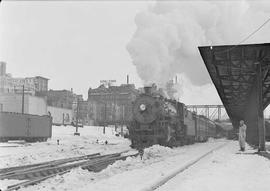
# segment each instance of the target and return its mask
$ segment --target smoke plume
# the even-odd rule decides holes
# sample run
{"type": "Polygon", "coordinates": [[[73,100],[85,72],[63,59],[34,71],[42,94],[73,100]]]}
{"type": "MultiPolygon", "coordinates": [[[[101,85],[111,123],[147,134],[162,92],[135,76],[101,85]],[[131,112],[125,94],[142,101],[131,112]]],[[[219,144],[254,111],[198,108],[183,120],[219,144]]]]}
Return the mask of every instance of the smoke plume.
{"type": "MultiPolygon", "coordinates": [[[[148,7],[147,11],[139,12],[135,18],[137,29],[127,47],[129,53],[140,77],[145,84],[154,83],[161,87],[165,87],[167,82],[173,78],[176,74],[184,74],[194,85],[201,86],[210,82],[210,79],[199,53],[198,46],[202,46],[232,44],[236,44],[246,37],[268,19],[270,14],[270,4],[266,1],[225,1],[186,1],[170,2],[158,1],[153,5],[148,7]]],[[[267,25],[244,43],[262,43],[269,42],[269,38],[270,24],[267,25]]]]}

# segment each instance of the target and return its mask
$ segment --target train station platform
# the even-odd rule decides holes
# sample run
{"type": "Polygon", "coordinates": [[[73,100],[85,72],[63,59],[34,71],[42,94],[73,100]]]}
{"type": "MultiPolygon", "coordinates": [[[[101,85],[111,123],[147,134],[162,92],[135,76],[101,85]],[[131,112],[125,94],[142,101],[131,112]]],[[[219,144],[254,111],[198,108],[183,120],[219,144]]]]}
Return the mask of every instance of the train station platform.
{"type": "Polygon", "coordinates": [[[266,142],[266,151],[264,152],[262,152],[259,154],[269,159],[270,161],[270,142],[266,142]]]}
{"type": "Polygon", "coordinates": [[[266,43],[262,44],[252,44],[209,46],[199,47],[199,51],[213,83],[216,88],[220,98],[233,125],[234,129],[238,129],[240,120],[244,120],[247,127],[247,142],[257,147],[261,151],[265,151],[265,129],[263,111],[270,103],[270,43],[266,43]]]}
{"type": "MultiPolygon", "coordinates": [[[[239,152],[238,141],[232,141],[226,146],[216,151],[212,154],[197,163],[183,172],[179,174],[156,190],[163,191],[167,190],[174,191],[178,190],[193,191],[228,191],[226,190],[235,191],[265,191],[269,190],[270,166],[270,160],[262,156],[258,155],[256,150],[248,146],[246,152],[239,152]]],[[[270,142],[266,145],[270,148],[270,142]]]]}

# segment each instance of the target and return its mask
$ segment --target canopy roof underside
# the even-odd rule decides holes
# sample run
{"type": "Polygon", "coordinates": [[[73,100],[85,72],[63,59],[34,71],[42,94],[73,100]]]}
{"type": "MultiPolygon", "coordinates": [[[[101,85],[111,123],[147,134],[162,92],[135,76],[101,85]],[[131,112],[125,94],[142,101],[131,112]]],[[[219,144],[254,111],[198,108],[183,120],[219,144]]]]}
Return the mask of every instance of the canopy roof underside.
{"type": "Polygon", "coordinates": [[[265,44],[236,45],[214,46],[199,47],[199,50],[207,69],[227,112],[230,117],[237,117],[241,118],[248,103],[249,98],[252,91],[252,87],[256,85],[257,69],[257,64],[261,64],[262,78],[261,76],[262,82],[263,108],[265,109],[270,102],[270,65],[270,43],[265,44]]]}

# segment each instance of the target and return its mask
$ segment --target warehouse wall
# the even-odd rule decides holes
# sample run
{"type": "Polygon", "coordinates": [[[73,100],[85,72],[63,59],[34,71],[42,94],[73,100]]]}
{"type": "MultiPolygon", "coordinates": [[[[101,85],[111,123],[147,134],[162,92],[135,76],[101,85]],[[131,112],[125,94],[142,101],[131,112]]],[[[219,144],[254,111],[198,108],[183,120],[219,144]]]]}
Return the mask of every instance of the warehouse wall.
{"type": "Polygon", "coordinates": [[[66,124],[71,124],[73,116],[73,111],[70,109],[56,107],[48,106],[47,108],[48,112],[50,112],[52,117],[53,123],[53,124],[62,125],[63,123],[66,124]]]}
{"type": "Polygon", "coordinates": [[[0,96],[0,102],[2,105],[2,109],[3,111],[12,112],[16,112],[20,113],[22,110],[22,96],[19,96],[15,94],[9,94],[1,93],[0,96]]]}
{"type": "MultiPolygon", "coordinates": [[[[47,115],[47,106],[45,98],[41,97],[38,97],[30,95],[25,95],[24,98],[24,113],[28,114],[39,115],[47,115]]],[[[8,112],[14,112],[21,113],[22,111],[22,96],[21,94],[5,93],[1,93],[0,96],[0,104],[2,104],[2,110],[8,112]]]]}
{"type": "Polygon", "coordinates": [[[27,99],[25,100],[25,104],[28,110],[28,113],[31,114],[43,115],[47,115],[47,104],[45,98],[33,96],[27,96],[27,99]]]}

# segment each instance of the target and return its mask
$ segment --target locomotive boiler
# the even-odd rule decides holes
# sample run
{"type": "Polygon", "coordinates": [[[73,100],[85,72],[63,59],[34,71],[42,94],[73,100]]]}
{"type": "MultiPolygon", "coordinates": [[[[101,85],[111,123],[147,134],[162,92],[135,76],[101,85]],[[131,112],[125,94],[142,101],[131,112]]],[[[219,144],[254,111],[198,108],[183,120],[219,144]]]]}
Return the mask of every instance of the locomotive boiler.
{"type": "Polygon", "coordinates": [[[183,104],[174,100],[169,100],[158,94],[153,93],[151,87],[144,87],[145,93],[139,95],[132,105],[133,120],[128,128],[129,130],[129,135],[132,143],[132,147],[138,148],[150,146],[154,144],[158,144],[166,146],[174,146],[181,143],[185,137],[186,128],[185,128],[183,116],[184,106],[183,104]]]}

